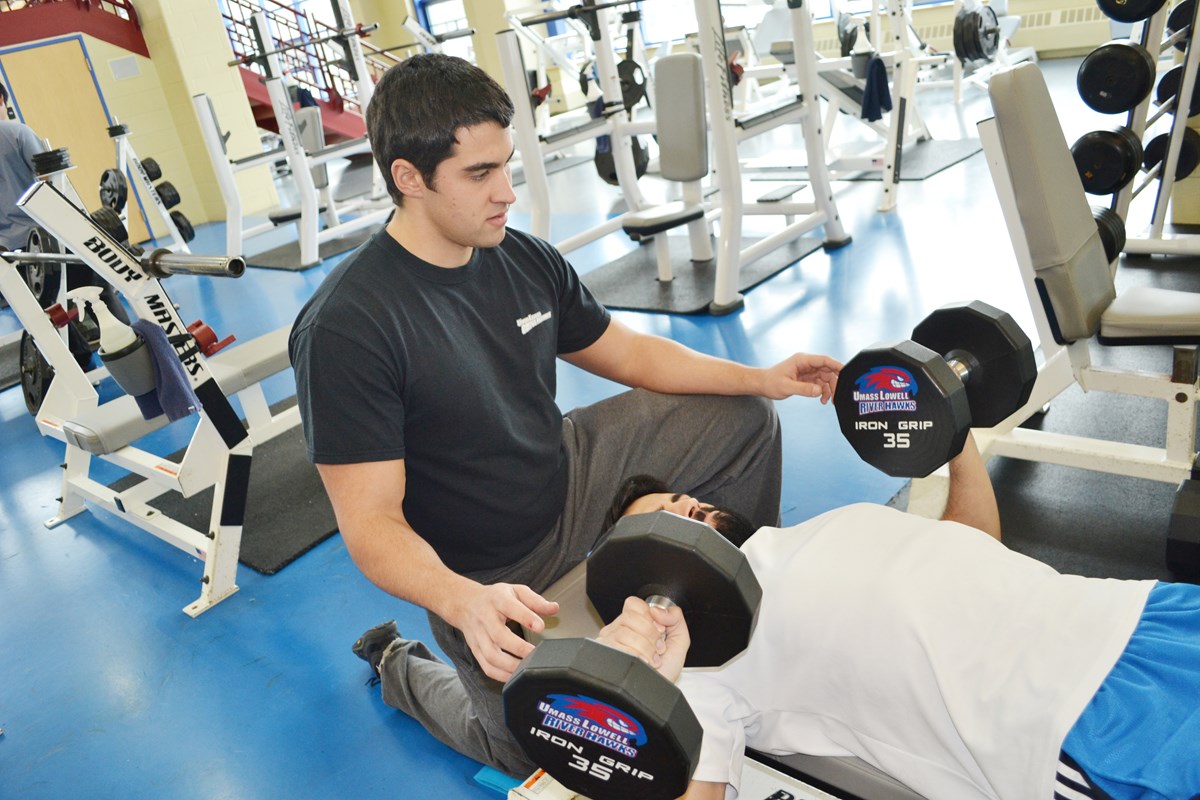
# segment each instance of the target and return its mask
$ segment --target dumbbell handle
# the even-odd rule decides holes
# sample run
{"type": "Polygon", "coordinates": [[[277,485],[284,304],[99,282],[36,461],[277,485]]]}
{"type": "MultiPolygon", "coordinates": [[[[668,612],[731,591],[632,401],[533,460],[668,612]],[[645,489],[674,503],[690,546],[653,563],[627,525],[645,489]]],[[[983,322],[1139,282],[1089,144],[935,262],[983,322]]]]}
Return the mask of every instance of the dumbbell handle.
{"type": "Polygon", "coordinates": [[[973,369],[978,366],[977,362],[967,351],[955,350],[946,354],[945,361],[962,383],[967,386],[973,369]]]}
{"type": "Polygon", "coordinates": [[[666,610],[677,607],[677,604],[670,598],[663,595],[655,594],[646,598],[645,602],[651,607],[666,610]]]}

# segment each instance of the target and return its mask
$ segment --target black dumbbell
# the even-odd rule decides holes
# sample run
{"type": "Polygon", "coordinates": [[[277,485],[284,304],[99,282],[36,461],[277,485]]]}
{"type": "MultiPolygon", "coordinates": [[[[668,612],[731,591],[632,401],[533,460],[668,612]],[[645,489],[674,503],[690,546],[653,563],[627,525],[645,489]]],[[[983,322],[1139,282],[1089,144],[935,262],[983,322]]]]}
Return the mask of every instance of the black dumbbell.
{"type": "Polygon", "coordinates": [[[980,301],[947,305],[933,312],[913,330],[912,340],[878,344],[859,353],[842,368],[833,400],[843,434],[863,460],[892,476],[924,477],[961,452],[971,427],[993,427],[1024,405],[1031,394],[1037,371],[1031,342],[1010,315],[980,301]]]}
{"type": "Polygon", "coordinates": [[[1140,170],[1143,156],[1141,140],[1128,128],[1122,126],[1107,130],[1092,131],[1081,136],[1071,147],[1071,152],[1085,192],[1096,195],[1108,195],[1116,192],[1128,185],[1140,170]]]}
{"type": "MultiPolygon", "coordinates": [[[[593,800],[635,798],[653,800],[676,798],[685,792],[699,754],[703,730],[679,689],[639,658],[589,639],[544,639],[521,664],[502,690],[506,724],[530,760],[568,788],[593,800]]],[[[761,589],[743,553],[706,524],[662,511],[622,518],[588,559],[587,595],[606,624],[618,616],[628,596],[640,596],[653,604],[681,606],[692,642],[686,666],[718,666],[746,648],[757,618],[761,589]]]]}

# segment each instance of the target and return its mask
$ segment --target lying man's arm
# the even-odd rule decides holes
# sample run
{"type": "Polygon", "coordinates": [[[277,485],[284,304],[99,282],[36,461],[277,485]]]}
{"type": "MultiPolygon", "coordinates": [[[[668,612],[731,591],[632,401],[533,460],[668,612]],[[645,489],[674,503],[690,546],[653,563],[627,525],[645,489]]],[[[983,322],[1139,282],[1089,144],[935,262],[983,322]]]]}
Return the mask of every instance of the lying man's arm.
{"type": "MultiPolygon", "coordinates": [[[[631,597],[626,599],[621,615],[601,630],[597,637],[598,641],[637,656],[652,666],[661,674],[673,682],[679,678],[691,640],[681,610],[677,607],[667,610],[649,607],[642,599],[631,597]]],[[[726,784],[703,781],[691,781],[687,791],[681,800],[724,800],[726,784]]]]}
{"type": "Polygon", "coordinates": [[[384,591],[425,608],[461,631],[485,674],[498,681],[506,681],[521,661],[534,647],[505,625],[511,619],[534,631],[544,630],[543,616],[556,614],[559,604],[547,601],[525,585],[496,584],[484,585],[452,572],[408,523],[403,512],[406,478],[404,460],[316,466],[333,506],[341,534],[352,559],[365,576],[384,591]]]}
{"type": "Polygon", "coordinates": [[[949,461],[949,495],[941,519],[959,522],[981,530],[997,539],[1001,540],[1001,528],[997,502],[988,471],[979,451],[973,434],[969,434],[962,452],[949,461]]]}

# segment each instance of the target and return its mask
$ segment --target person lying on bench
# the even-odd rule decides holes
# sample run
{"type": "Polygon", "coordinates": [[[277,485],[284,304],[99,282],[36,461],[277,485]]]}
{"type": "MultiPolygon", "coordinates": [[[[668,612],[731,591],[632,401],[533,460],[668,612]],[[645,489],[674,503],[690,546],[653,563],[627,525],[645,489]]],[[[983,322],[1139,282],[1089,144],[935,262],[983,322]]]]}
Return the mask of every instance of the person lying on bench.
{"type": "MultiPolygon", "coordinates": [[[[680,609],[658,610],[633,597],[598,639],[642,657],[679,685],[704,728],[703,744],[687,800],[736,796],[746,746],[769,753],[859,757],[928,798],[1192,798],[1200,795],[1200,587],[1185,584],[1088,578],[1064,574],[1001,545],[990,480],[972,440],[951,464],[951,502],[942,521],[927,519],[879,505],[859,504],[833,510],[788,529],[762,527],[741,544],[764,590],[758,618],[748,649],[719,669],[680,672],[690,642],[680,609]]],[[[614,503],[624,514],[669,510],[736,532],[736,515],[681,495],[656,492],[633,498],[626,491],[614,503]]]]}

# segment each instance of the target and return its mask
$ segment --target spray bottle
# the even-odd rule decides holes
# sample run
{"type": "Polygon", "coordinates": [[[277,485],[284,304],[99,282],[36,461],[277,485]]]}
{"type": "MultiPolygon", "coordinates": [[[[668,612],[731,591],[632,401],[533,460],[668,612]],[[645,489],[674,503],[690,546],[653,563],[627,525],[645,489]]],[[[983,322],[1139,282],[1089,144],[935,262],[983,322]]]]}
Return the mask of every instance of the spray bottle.
{"type": "Polygon", "coordinates": [[[68,291],[67,297],[83,310],[89,306],[100,328],[99,356],[118,385],[129,395],[138,396],[155,389],[155,371],[149,348],[133,328],[116,318],[111,312],[102,298],[102,286],[84,286],[68,291]]]}
{"type": "Polygon", "coordinates": [[[852,70],[855,78],[862,80],[866,78],[868,65],[874,53],[874,48],[871,43],[868,35],[865,17],[859,16],[855,18],[856,34],[851,53],[851,60],[852,70]]]}

